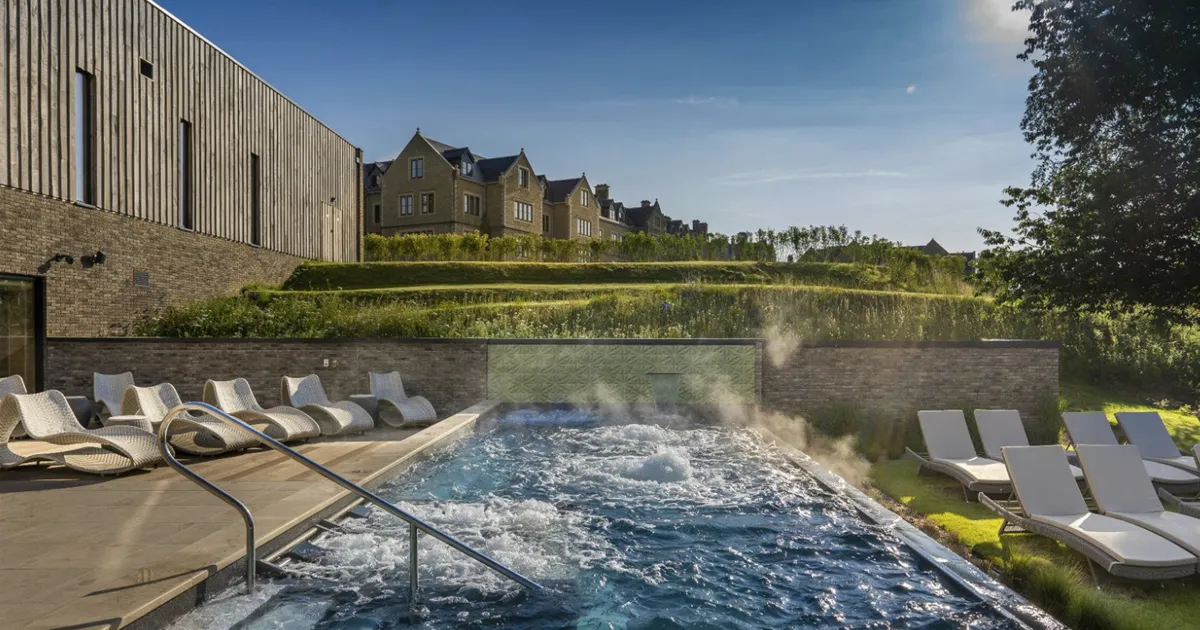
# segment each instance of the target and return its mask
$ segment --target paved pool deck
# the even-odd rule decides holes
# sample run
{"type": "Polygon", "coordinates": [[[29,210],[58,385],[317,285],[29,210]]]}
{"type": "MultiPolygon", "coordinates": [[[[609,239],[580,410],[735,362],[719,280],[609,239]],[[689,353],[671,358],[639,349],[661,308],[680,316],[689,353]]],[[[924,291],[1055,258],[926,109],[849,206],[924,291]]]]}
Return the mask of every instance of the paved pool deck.
{"type": "MultiPolygon", "coordinates": [[[[190,607],[210,577],[244,559],[245,528],[236,511],[165,465],[158,468],[113,478],[84,475],[63,468],[25,467],[0,472],[0,624],[5,630],[92,629],[114,630],[128,626],[159,627],[148,615],[168,602],[181,612],[190,607]]],[[[257,450],[219,457],[188,460],[190,467],[246,503],[255,517],[258,548],[278,544],[302,532],[306,524],[351,500],[351,494],[278,452],[257,450]]],[[[298,446],[297,451],[357,483],[372,486],[396,476],[418,455],[449,443],[473,427],[476,420],[496,407],[485,401],[421,431],[378,428],[362,436],[324,439],[298,446]]]]}

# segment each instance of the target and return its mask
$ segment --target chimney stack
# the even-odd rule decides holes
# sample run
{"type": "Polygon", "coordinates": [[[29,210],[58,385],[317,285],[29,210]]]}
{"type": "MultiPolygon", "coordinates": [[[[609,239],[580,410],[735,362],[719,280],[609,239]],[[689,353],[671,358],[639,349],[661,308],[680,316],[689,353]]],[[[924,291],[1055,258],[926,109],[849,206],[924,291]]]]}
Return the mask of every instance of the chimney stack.
{"type": "Polygon", "coordinates": [[[652,203],[648,200],[642,200],[641,203],[641,207],[646,208],[650,207],[652,203]]]}
{"type": "Polygon", "coordinates": [[[599,184],[595,186],[594,195],[598,200],[604,201],[609,199],[609,192],[610,188],[608,184],[599,184]]]}

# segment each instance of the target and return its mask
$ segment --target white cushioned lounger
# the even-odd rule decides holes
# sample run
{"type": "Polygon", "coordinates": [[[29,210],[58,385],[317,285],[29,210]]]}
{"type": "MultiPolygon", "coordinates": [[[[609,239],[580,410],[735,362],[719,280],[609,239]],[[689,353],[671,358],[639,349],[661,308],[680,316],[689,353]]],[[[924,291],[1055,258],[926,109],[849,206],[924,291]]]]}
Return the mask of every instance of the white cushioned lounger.
{"type": "Polygon", "coordinates": [[[1200,556],[1200,519],[1183,514],[1166,511],[1157,496],[1152,483],[1143,466],[1140,452],[1136,446],[1080,445],[1077,450],[1098,508],[1102,513],[1134,524],[1154,532],[1200,556]]]}
{"type": "Polygon", "coordinates": [[[1028,520],[1041,525],[1035,532],[1055,538],[1080,551],[1112,572],[1116,564],[1138,569],[1179,569],[1184,576],[1194,573],[1198,557],[1159,535],[1120,519],[1090,512],[1070,470],[1064,449],[1057,445],[1044,446],[1008,447],[1003,450],[1005,462],[1013,482],[1015,492],[1028,520]],[[1096,557],[1096,551],[1108,557],[1096,557]]]}
{"type": "Polygon", "coordinates": [[[968,490],[976,492],[999,493],[1010,491],[1011,485],[1007,471],[1001,462],[978,456],[975,450],[962,410],[923,410],[918,412],[918,419],[928,456],[925,458],[910,452],[921,461],[923,466],[955,478],[968,490]]]}
{"type": "MultiPolygon", "coordinates": [[[[1101,411],[1090,411],[1086,412],[1066,412],[1062,414],[1063,419],[1069,439],[1078,449],[1078,445],[1102,445],[1117,446],[1118,442],[1105,413],[1101,411]]],[[[1200,490],[1200,476],[1177,467],[1155,461],[1143,459],[1142,464],[1153,483],[1172,489],[1184,487],[1194,490],[1200,490]]]]}
{"type": "Polygon", "coordinates": [[[270,437],[280,441],[287,441],[311,438],[320,435],[320,426],[309,416],[295,407],[281,406],[265,409],[259,404],[247,380],[243,378],[238,378],[231,381],[220,381],[210,380],[206,382],[203,395],[204,401],[242,420],[270,437]]]}
{"type": "MultiPolygon", "coordinates": [[[[1002,448],[1010,446],[1029,446],[1028,437],[1018,410],[990,410],[978,409],[974,412],[976,424],[986,457],[997,460],[1002,460],[1002,448]]],[[[1070,466],[1072,473],[1078,481],[1084,478],[1083,471],[1074,465],[1070,466]]]]}
{"type": "Polygon", "coordinates": [[[326,393],[318,376],[314,374],[299,378],[284,376],[281,380],[281,399],[311,416],[319,424],[322,435],[335,435],[366,432],[374,427],[374,421],[369,413],[362,407],[355,403],[348,401],[331,402],[326,393]]]}
{"type": "Polygon", "coordinates": [[[1192,472],[1199,472],[1196,459],[1191,456],[1183,455],[1171,437],[1158,413],[1154,411],[1146,412],[1117,412],[1116,417],[1130,444],[1137,445],[1143,458],[1169,465],[1192,472]]]}

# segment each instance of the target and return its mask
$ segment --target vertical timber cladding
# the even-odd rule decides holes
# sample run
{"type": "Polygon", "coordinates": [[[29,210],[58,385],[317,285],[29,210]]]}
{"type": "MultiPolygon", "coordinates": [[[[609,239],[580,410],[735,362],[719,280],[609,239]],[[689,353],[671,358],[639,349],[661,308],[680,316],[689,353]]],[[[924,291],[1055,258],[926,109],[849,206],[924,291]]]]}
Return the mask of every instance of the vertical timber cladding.
{"type": "Polygon", "coordinates": [[[193,129],[192,192],[195,232],[247,244],[252,243],[251,153],[260,156],[262,248],[303,258],[319,258],[324,249],[349,262],[358,251],[359,183],[356,148],[156,4],[147,0],[5,0],[0,13],[0,76],[5,80],[0,99],[0,185],[66,201],[80,200],[76,182],[77,157],[75,75],[79,69],[93,76],[92,109],[94,205],[101,209],[164,225],[180,227],[179,126],[185,119],[193,129]],[[332,206],[343,220],[330,233],[322,234],[322,205],[332,206]]]}
{"type": "Polygon", "coordinates": [[[679,402],[686,404],[757,404],[756,347],[754,340],[488,340],[488,398],[517,403],[655,403],[650,373],[680,373],[679,402]]]}

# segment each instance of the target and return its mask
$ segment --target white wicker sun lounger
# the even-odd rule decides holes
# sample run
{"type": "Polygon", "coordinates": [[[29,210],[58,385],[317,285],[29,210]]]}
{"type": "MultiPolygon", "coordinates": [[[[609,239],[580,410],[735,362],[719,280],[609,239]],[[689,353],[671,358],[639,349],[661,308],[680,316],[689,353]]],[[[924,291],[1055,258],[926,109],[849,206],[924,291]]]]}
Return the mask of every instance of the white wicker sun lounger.
{"type": "Polygon", "coordinates": [[[906,448],[907,454],[921,462],[922,467],[950,476],[964,485],[964,496],[968,501],[977,493],[1007,493],[1011,491],[1011,483],[1003,463],[977,455],[966,422],[965,416],[961,410],[925,410],[917,412],[923,439],[928,453],[925,457],[906,448]]]}
{"type": "MultiPolygon", "coordinates": [[[[91,415],[91,403],[85,396],[65,396],[73,411],[76,418],[82,424],[87,424],[91,415]]],[[[0,399],[11,393],[24,394],[29,393],[23,379],[20,375],[11,375],[0,379],[0,399]]],[[[13,431],[11,438],[25,437],[25,429],[19,425],[13,431]]]]}
{"type": "Polygon", "coordinates": [[[1095,565],[1116,577],[1157,580],[1184,577],[1195,573],[1199,558],[1187,550],[1152,532],[1123,520],[1090,512],[1070,470],[1064,449],[1058,445],[1004,448],[1003,454],[1023,515],[1002,506],[981,493],[979,500],[1003,518],[1002,534],[1022,530],[1057,540],[1085,556],[1096,580],[1095,565]]]}
{"type": "MultiPolygon", "coordinates": [[[[988,458],[1001,461],[1003,457],[1002,448],[1010,446],[1031,446],[1018,410],[992,410],[976,409],[974,413],[976,425],[985,454],[988,458]]],[[[1084,480],[1083,471],[1077,467],[1072,465],[1071,470],[1076,480],[1084,480]]]]}
{"type": "Polygon", "coordinates": [[[394,371],[387,373],[369,372],[371,393],[378,402],[377,414],[380,421],[394,427],[403,427],[430,424],[437,421],[437,414],[432,404],[422,396],[407,397],[399,372],[394,371]]]}
{"type": "MultiPolygon", "coordinates": [[[[1106,415],[1103,411],[1090,411],[1088,412],[1064,412],[1062,416],[1069,440],[1077,448],[1081,445],[1102,445],[1117,446],[1118,442],[1106,415]]],[[[1200,476],[1177,467],[1154,461],[1143,459],[1142,463],[1145,471],[1155,485],[1176,494],[1200,492],[1200,476]]]]}
{"type": "Polygon", "coordinates": [[[247,380],[243,378],[238,378],[231,381],[220,381],[210,380],[206,382],[203,395],[204,401],[242,420],[276,440],[287,441],[306,439],[320,435],[320,426],[309,416],[295,407],[281,406],[265,409],[258,403],[247,380]]]}
{"type": "Polygon", "coordinates": [[[122,372],[124,373],[110,375],[97,373],[93,373],[93,397],[96,403],[96,412],[99,419],[103,420],[108,417],[121,415],[124,393],[126,388],[135,384],[132,372],[122,372]]]}
{"type": "Polygon", "coordinates": [[[40,459],[61,463],[79,471],[101,475],[116,474],[157,464],[162,461],[156,437],[147,431],[134,427],[122,426],[88,430],[80,425],[65,397],[57,390],[33,394],[10,394],[0,402],[0,442],[0,458],[6,466],[15,465],[14,460],[20,457],[7,448],[7,437],[18,423],[24,425],[29,436],[35,440],[57,445],[80,445],[78,449],[49,451],[46,455],[25,456],[23,460],[40,459]]]}
{"type": "Polygon", "coordinates": [[[334,435],[366,432],[374,427],[374,421],[369,413],[362,407],[350,401],[330,402],[318,376],[314,374],[299,378],[284,376],[281,380],[281,399],[305,412],[317,422],[323,435],[334,435]]]}
{"type": "Polygon", "coordinates": [[[1154,411],[1146,412],[1116,412],[1117,420],[1125,434],[1128,442],[1138,446],[1143,458],[1179,468],[1193,473],[1199,472],[1196,459],[1190,455],[1184,455],[1172,439],[1158,413],[1154,411]]]}
{"type": "Polygon", "coordinates": [[[1188,515],[1166,511],[1157,496],[1153,485],[1142,464],[1142,459],[1137,446],[1080,445],[1077,449],[1099,511],[1104,514],[1129,522],[1156,533],[1200,556],[1200,520],[1188,515]]]}
{"type": "MultiPolygon", "coordinates": [[[[245,431],[227,424],[203,413],[189,411],[175,418],[171,426],[170,444],[178,450],[195,455],[216,455],[257,445],[257,440],[245,431]]],[[[144,417],[149,424],[156,429],[170,410],[183,403],[176,390],[169,382],[147,387],[130,386],[125,390],[121,412],[126,415],[136,414],[144,417]]]]}

